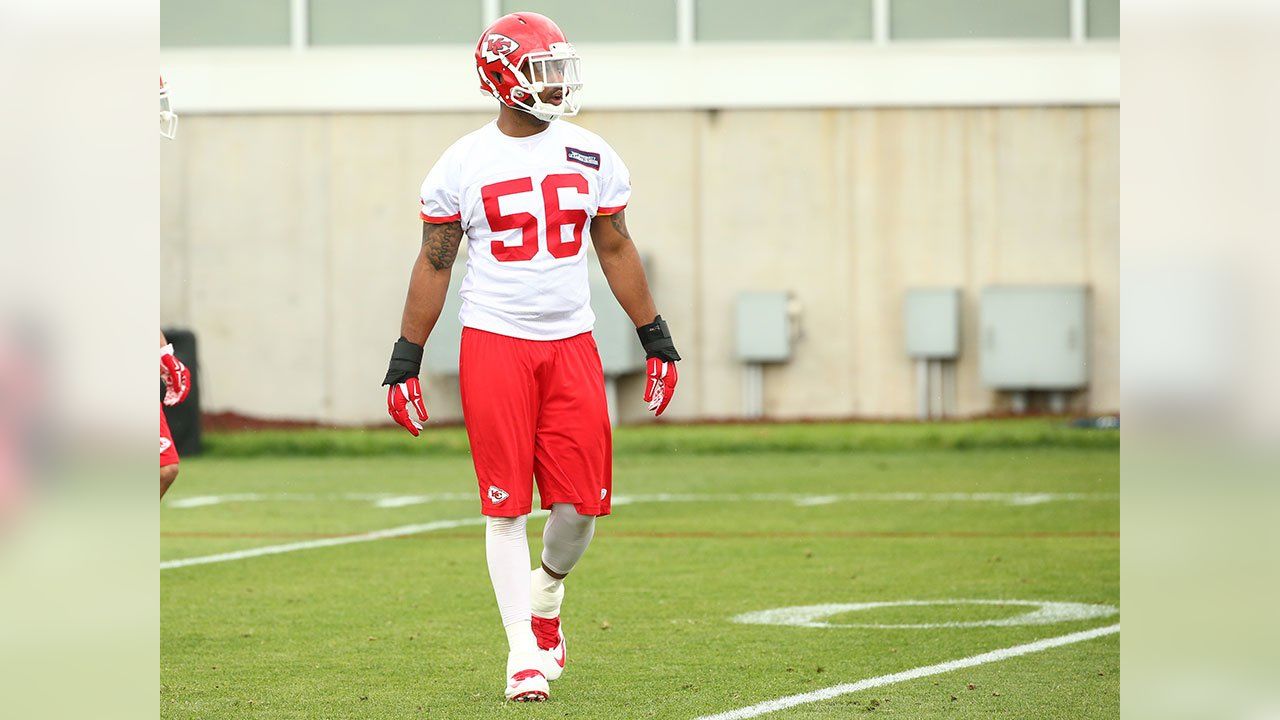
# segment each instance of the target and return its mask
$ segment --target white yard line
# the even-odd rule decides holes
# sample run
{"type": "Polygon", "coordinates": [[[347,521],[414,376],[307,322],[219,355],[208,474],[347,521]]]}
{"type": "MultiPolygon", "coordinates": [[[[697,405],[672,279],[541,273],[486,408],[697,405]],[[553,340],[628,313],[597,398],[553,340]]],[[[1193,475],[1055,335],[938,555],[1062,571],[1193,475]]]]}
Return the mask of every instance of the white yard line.
{"type": "MultiPolygon", "coordinates": [[[[871,492],[834,494],[775,493],[667,493],[616,495],[612,504],[683,502],[785,502],[800,507],[828,505],[840,502],[968,502],[1006,504],[1012,506],[1026,506],[1054,502],[1087,501],[1107,501],[1119,498],[1116,493],[994,492],[975,493],[871,492]]],[[[282,493],[273,494],[251,493],[181,497],[165,502],[166,507],[174,509],[190,509],[229,503],[268,502],[322,502],[349,501],[366,502],[383,509],[399,508],[439,502],[474,501],[475,493],[448,492],[417,495],[399,495],[391,493],[350,493],[329,495],[282,493]]]]}
{"type": "Polygon", "coordinates": [[[946,662],[830,687],[800,694],[788,696],[713,715],[701,716],[696,720],[743,720],[805,704],[831,699],[843,695],[1004,660],[1118,633],[1120,624],[1108,626],[1045,639],[946,662]]]}
{"type": "Polygon", "coordinates": [[[261,547],[212,555],[171,560],[160,563],[160,569],[164,570],[204,564],[225,562],[263,556],[349,544],[367,542],[471,525],[482,525],[486,522],[484,516],[475,516],[467,518],[454,520],[444,520],[396,527],[358,534],[261,547]]]}

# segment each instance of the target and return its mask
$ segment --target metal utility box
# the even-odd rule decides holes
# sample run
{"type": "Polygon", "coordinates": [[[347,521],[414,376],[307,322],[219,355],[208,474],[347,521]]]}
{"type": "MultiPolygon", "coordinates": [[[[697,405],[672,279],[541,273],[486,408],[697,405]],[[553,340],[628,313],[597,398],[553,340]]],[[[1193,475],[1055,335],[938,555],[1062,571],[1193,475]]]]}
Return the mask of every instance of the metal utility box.
{"type": "Polygon", "coordinates": [[[590,257],[589,262],[589,277],[592,309],[596,317],[593,333],[601,358],[604,375],[609,378],[644,370],[646,360],[643,348],[636,333],[636,327],[616,300],[595,257],[590,257]]]}
{"type": "Polygon", "coordinates": [[[956,288],[913,288],[907,290],[904,303],[904,322],[906,349],[908,356],[919,359],[953,359],[958,357],[960,348],[960,291],[956,288]]]}
{"type": "Polygon", "coordinates": [[[772,292],[744,292],[739,294],[736,303],[736,355],[738,360],[748,363],[772,363],[789,361],[792,353],[792,320],[790,311],[791,297],[786,291],[772,292]]]}
{"type": "Polygon", "coordinates": [[[444,305],[439,318],[426,343],[424,355],[424,363],[426,371],[432,374],[449,375],[457,375],[459,371],[458,360],[462,327],[458,317],[461,304],[461,299],[458,293],[462,280],[465,275],[465,268],[460,264],[453,269],[444,305]]]}
{"type": "MultiPolygon", "coordinates": [[[[188,397],[179,405],[161,408],[168,422],[172,438],[180,456],[187,457],[201,453],[203,449],[200,393],[203,385],[197,351],[197,339],[194,332],[185,329],[165,328],[161,330],[174,349],[174,354],[191,371],[191,386],[188,397]]],[[[163,383],[160,383],[160,398],[163,399],[164,391],[163,383]]]]}
{"type": "Polygon", "coordinates": [[[981,374],[984,385],[1001,390],[1069,390],[1083,387],[1087,384],[1088,320],[1088,289],[1084,286],[998,286],[984,289],[981,300],[981,374]]]}
{"type": "MultiPolygon", "coordinates": [[[[633,324],[614,297],[596,259],[592,256],[588,258],[591,307],[596,317],[593,333],[601,356],[604,374],[610,377],[644,370],[645,357],[633,324]]],[[[462,301],[458,293],[466,269],[461,264],[453,269],[447,297],[439,319],[426,345],[424,361],[427,371],[434,374],[457,375],[461,333],[462,329],[458,316],[462,301]]]]}

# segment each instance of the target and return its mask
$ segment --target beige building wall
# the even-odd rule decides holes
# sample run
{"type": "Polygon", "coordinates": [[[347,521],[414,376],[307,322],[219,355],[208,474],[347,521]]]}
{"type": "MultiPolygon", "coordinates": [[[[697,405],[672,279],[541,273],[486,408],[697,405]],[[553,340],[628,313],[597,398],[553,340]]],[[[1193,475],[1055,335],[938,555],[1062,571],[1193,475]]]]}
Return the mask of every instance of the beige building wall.
{"type": "MultiPolygon", "coordinates": [[[[1114,107],[620,112],[586,113],[577,121],[607,138],[631,167],[634,192],[627,219],[638,245],[651,260],[652,289],[684,355],[679,392],[667,415],[684,420],[733,417],[741,411],[741,371],[733,356],[733,301],[744,290],[788,290],[800,301],[802,334],[791,363],[765,369],[765,414],[775,418],[910,417],[916,408],[914,366],[903,350],[902,297],[908,286],[955,286],[963,291],[962,357],[948,373],[954,380],[953,408],[963,416],[999,411],[1008,401],[979,383],[978,295],[992,284],[1085,283],[1092,289],[1091,385],[1071,401],[1076,410],[1105,411],[1118,409],[1118,110],[1114,107]]],[[[378,387],[398,324],[408,273],[420,240],[417,187],[441,151],[459,136],[488,120],[487,113],[185,116],[178,142],[165,144],[162,159],[162,321],[194,329],[199,338],[205,408],[269,417],[361,424],[385,420],[384,392],[378,387]]],[[[434,419],[459,419],[456,380],[430,376],[426,394],[434,419]]],[[[644,418],[638,377],[619,383],[623,420],[644,418]]]]}

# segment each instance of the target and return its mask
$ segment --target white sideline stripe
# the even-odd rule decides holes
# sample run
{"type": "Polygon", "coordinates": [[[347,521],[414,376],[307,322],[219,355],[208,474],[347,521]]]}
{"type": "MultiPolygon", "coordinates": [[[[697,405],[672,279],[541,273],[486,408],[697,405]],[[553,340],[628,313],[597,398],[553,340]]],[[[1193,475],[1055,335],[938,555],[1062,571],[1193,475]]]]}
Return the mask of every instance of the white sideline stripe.
{"type": "Polygon", "coordinates": [[[843,695],[1008,659],[1118,633],[1121,625],[1116,624],[1037,641],[919,668],[784,697],[721,713],[699,717],[695,720],[742,720],[801,705],[830,699],[843,695]]]}
{"type": "Polygon", "coordinates": [[[160,563],[160,569],[164,570],[204,564],[224,562],[297,551],[373,541],[471,525],[482,525],[486,522],[483,516],[454,520],[446,520],[389,528],[360,534],[318,539],[286,544],[254,548],[226,553],[165,561],[160,563]]]}

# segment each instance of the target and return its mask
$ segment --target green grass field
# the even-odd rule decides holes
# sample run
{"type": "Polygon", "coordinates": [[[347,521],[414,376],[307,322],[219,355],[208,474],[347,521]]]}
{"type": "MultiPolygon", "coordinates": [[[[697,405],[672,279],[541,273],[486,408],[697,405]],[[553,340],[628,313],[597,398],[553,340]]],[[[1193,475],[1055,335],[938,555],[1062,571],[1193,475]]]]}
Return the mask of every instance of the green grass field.
{"type": "MultiPolygon", "coordinates": [[[[162,562],[282,546],[289,551],[185,566],[163,566],[161,699],[164,718],[692,718],[1117,623],[1119,615],[1028,624],[911,628],[848,627],[853,624],[928,625],[1014,618],[1033,608],[1010,605],[896,606],[831,615],[828,628],[741,624],[731,619],[742,613],[802,605],[961,599],[1119,604],[1119,447],[1116,433],[1070,429],[1041,420],[992,423],[634,428],[618,430],[614,514],[599,523],[595,542],[567,582],[563,618],[569,649],[569,668],[542,705],[506,705],[502,699],[505,642],[487,575],[473,471],[459,430],[435,430],[416,440],[387,430],[213,435],[210,455],[184,461],[180,479],[162,504],[162,562]],[[389,538],[311,548],[318,541],[439,522],[389,538]]],[[[908,718],[1119,718],[1119,636],[1113,634],[1005,660],[846,694],[765,715],[770,718],[828,718],[873,711],[908,718]]],[[[531,544],[538,551],[542,518],[530,522],[531,544]]]]}

